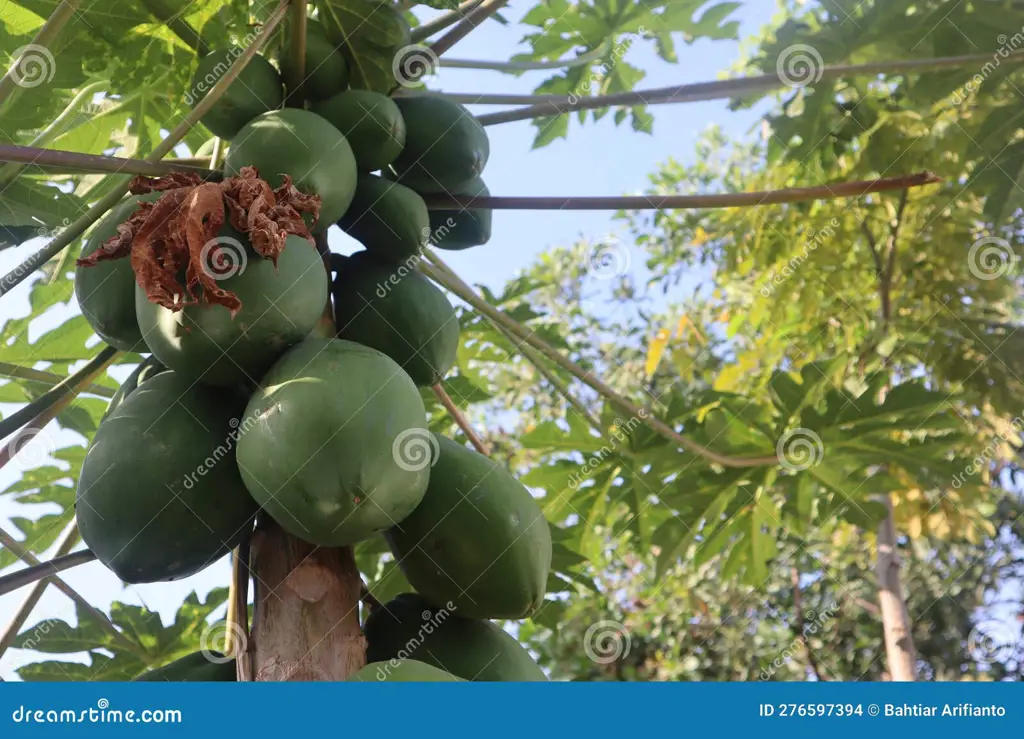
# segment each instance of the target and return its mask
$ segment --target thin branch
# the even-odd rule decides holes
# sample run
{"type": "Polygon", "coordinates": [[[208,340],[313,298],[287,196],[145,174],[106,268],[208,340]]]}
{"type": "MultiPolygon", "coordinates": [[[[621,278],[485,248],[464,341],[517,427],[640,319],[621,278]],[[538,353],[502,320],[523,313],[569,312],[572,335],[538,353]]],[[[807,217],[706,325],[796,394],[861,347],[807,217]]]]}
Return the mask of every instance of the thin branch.
{"type": "MultiPolygon", "coordinates": [[[[7,377],[45,385],[50,388],[68,379],[54,373],[42,370],[37,370],[6,362],[0,362],[0,377],[7,377]]],[[[108,399],[113,398],[116,392],[115,390],[101,385],[91,384],[82,388],[81,392],[100,396],[108,399]]]]}
{"type": "Polygon", "coordinates": [[[793,588],[794,608],[796,621],[793,627],[794,634],[802,644],[806,653],[808,663],[813,673],[818,681],[824,681],[818,665],[816,656],[807,642],[805,630],[806,627],[804,617],[802,603],[802,595],[800,585],[800,574],[798,568],[794,566],[791,570],[791,580],[793,588]]]}
{"type": "Polygon", "coordinates": [[[290,64],[285,82],[288,93],[287,106],[302,108],[304,103],[301,96],[296,94],[305,79],[306,71],[307,21],[307,0],[292,0],[290,19],[290,38],[287,52],[290,57],[290,64]]]}
{"type": "Polygon", "coordinates": [[[877,242],[866,220],[862,220],[860,223],[861,228],[867,240],[874,264],[875,264],[876,275],[880,280],[884,270],[880,252],[878,248],[877,242]]]}
{"type": "Polygon", "coordinates": [[[469,440],[477,451],[484,456],[489,456],[491,452],[487,444],[481,440],[460,410],[454,403],[440,384],[436,384],[431,387],[435,395],[439,400],[460,429],[469,440]]]}
{"type": "MultiPolygon", "coordinates": [[[[156,163],[164,158],[208,112],[267,41],[288,10],[288,0],[282,0],[278,7],[268,18],[259,34],[218,81],[209,92],[186,117],[156,148],[145,160],[156,163]]],[[[128,190],[130,182],[126,179],[56,237],[46,246],[31,256],[0,280],[0,298],[7,293],[71,243],[119,201],[128,190]]]]}
{"type": "Polygon", "coordinates": [[[464,0],[457,8],[449,11],[428,22],[424,23],[412,30],[411,41],[415,44],[423,41],[435,33],[442,31],[463,19],[467,13],[480,4],[481,0],[464,0]]]}
{"type": "Polygon", "coordinates": [[[895,216],[891,224],[889,236],[886,243],[887,255],[887,264],[883,274],[881,287],[883,319],[887,325],[891,318],[891,297],[892,285],[894,280],[895,262],[897,250],[897,242],[900,228],[902,224],[910,190],[903,190],[895,216]]]}
{"type": "Polygon", "coordinates": [[[463,17],[455,27],[431,45],[430,49],[437,57],[441,56],[495,13],[502,7],[507,4],[508,0],[484,0],[463,17]]]}
{"type": "MultiPolygon", "coordinates": [[[[4,632],[0,637],[0,659],[10,646],[22,628],[41,598],[47,586],[51,581],[47,576],[42,579],[36,581],[19,608],[9,622],[4,632]]],[[[55,558],[59,558],[70,553],[78,540],[78,531],[76,521],[72,521],[59,541],[55,553],[55,558]]],[[[13,574],[16,576],[28,570],[23,570],[13,574]]],[[[0,587],[0,592],[5,592],[2,587],[0,587]]]]}
{"type": "MultiPolygon", "coordinates": [[[[478,119],[484,126],[557,115],[574,111],[609,107],[683,103],[732,98],[755,93],[764,93],[786,86],[786,81],[777,73],[749,77],[705,82],[599,96],[577,97],[575,102],[565,95],[560,102],[548,102],[503,112],[479,116],[478,119]]],[[[972,55],[825,67],[819,70],[818,81],[829,81],[839,78],[929,71],[992,62],[992,54],[972,55]]],[[[1016,64],[1024,62],[1024,51],[1011,53],[1000,59],[1000,64],[1016,64]]]]}
{"type": "MultiPolygon", "coordinates": [[[[433,280],[492,320],[500,323],[512,333],[528,343],[550,360],[589,386],[622,411],[642,421],[655,432],[686,450],[724,467],[737,468],[757,467],[778,464],[777,455],[757,457],[734,457],[717,452],[691,439],[683,437],[647,410],[639,407],[620,395],[594,375],[568,360],[532,332],[482,299],[449,269],[440,269],[421,261],[417,267],[433,280]]],[[[428,251],[425,257],[431,262],[439,265],[444,264],[436,255],[428,251]]]]}
{"type": "MultiPolygon", "coordinates": [[[[561,59],[550,61],[513,61],[499,62],[484,60],[444,59],[439,60],[439,67],[488,70],[512,73],[540,70],[569,69],[592,63],[603,58],[611,48],[611,40],[606,40],[596,48],[571,59],[561,59]]],[[[556,102],[566,100],[566,95],[547,95],[491,96],[495,97],[526,98],[521,100],[508,100],[504,104],[523,104],[530,105],[543,102],[556,102]]]]}
{"type": "Polygon", "coordinates": [[[201,57],[206,56],[210,51],[208,46],[199,33],[186,21],[181,16],[184,10],[178,10],[172,7],[167,7],[162,0],[143,0],[143,4],[152,15],[166,25],[168,29],[187,46],[196,51],[197,55],[201,57]]]}
{"type": "Polygon", "coordinates": [[[163,176],[175,172],[184,172],[196,174],[207,179],[220,179],[223,173],[172,160],[155,162],[146,160],[87,154],[68,151],[47,149],[30,146],[0,144],[0,161],[36,166],[60,173],[75,173],[79,172],[141,175],[155,177],[163,176]]]}
{"type": "Polygon", "coordinates": [[[76,13],[81,0],[62,0],[44,24],[40,28],[30,44],[23,48],[23,54],[15,60],[0,82],[0,116],[6,104],[11,103],[24,88],[19,82],[22,76],[21,65],[29,59],[38,62],[42,73],[52,76],[54,72],[53,65],[53,56],[48,47],[76,13]],[[40,60],[32,56],[41,53],[44,58],[40,60]]]}
{"type": "MultiPolygon", "coordinates": [[[[82,596],[59,577],[55,575],[52,578],[52,584],[59,590],[76,603],[78,607],[91,616],[115,637],[117,641],[134,652],[138,652],[138,647],[125,637],[109,620],[105,615],[94,607],[82,596]]],[[[27,549],[2,528],[0,528],[0,544],[31,566],[41,565],[40,561],[27,549]]]]}
{"type": "Polygon", "coordinates": [[[35,583],[40,583],[49,577],[63,571],[85,564],[96,561],[96,555],[88,549],[77,552],[56,556],[52,559],[34,566],[28,567],[5,576],[0,577],[0,595],[4,595],[27,585],[35,583]]]}
{"type": "Polygon", "coordinates": [[[746,207],[863,196],[870,193],[924,186],[943,181],[931,172],[922,172],[911,175],[864,181],[838,182],[820,186],[740,193],[700,195],[585,196],[547,197],[517,196],[474,196],[439,194],[423,195],[429,210],[454,209],[567,210],[641,210],[727,208],[746,207]]]}

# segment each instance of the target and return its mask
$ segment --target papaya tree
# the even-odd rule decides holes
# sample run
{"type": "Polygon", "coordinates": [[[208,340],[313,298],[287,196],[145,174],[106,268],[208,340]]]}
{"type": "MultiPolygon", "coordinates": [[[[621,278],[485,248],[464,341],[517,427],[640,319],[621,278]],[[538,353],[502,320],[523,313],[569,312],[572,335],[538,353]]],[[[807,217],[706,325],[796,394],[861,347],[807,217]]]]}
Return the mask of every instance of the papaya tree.
{"type": "MultiPolygon", "coordinates": [[[[109,14],[106,0],[15,0],[0,15],[8,68],[0,82],[2,246],[41,236],[45,243],[0,279],[0,300],[22,289],[30,314],[4,323],[4,400],[22,405],[0,422],[0,465],[23,458],[51,423],[85,438],[24,469],[5,494],[50,511],[0,534],[5,561],[29,566],[0,579],[0,592],[31,588],[0,644],[57,653],[87,652],[89,665],[44,661],[20,670],[24,679],[305,680],[542,680],[546,676],[526,649],[494,621],[516,620],[525,639],[537,628],[556,629],[574,601],[630,560],[608,562],[596,535],[625,536],[650,578],[682,577],[715,559],[723,579],[761,590],[813,532],[845,533],[878,527],[880,607],[892,677],[912,680],[913,649],[895,554],[896,495],[928,514],[943,495],[961,506],[944,531],[996,535],[981,506],[992,501],[988,465],[975,465],[995,438],[1007,446],[1008,371],[935,358],[950,344],[978,355],[1012,338],[1016,310],[1011,269],[990,278],[951,258],[909,268],[901,239],[944,215],[936,245],[979,234],[975,244],[1014,247],[1013,196],[977,175],[982,192],[959,190],[1013,142],[1017,127],[978,125],[979,112],[1002,116],[1018,57],[1015,48],[983,86],[968,84],[998,49],[980,19],[996,2],[963,9],[972,53],[936,44],[881,60],[871,55],[908,47],[899,18],[939,11],[926,3],[863,4],[865,35],[839,45],[832,4],[794,9],[762,42],[743,77],[655,90],[634,90],[642,75],[623,55],[641,42],[674,63],[678,41],[734,37],[736,3],[541,2],[522,17],[524,54],[490,64],[501,71],[552,70],[533,95],[447,95],[423,83],[467,34],[507,18],[503,0],[447,3],[424,24],[410,6],[378,0],[130,1],[109,14]],[[657,376],[664,335],[644,351],[633,336],[607,349],[579,309],[556,292],[567,265],[543,265],[495,293],[467,285],[437,253],[484,246],[494,209],[625,210],[650,233],[639,238],[663,281],[693,253],[720,263],[718,291],[688,326],[722,347],[684,377],[657,376]],[[768,118],[775,146],[754,148],[770,167],[698,171],[694,181],[634,197],[511,197],[491,194],[483,179],[490,152],[488,126],[534,120],[538,148],[614,108],[616,122],[650,130],[652,105],[722,97],[746,101],[781,89],[780,110],[768,118]],[[187,577],[230,555],[233,576],[203,599],[190,594],[168,627],[149,609],[115,602],[105,613],[57,577],[52,582],[76,603],[78,619],[23,628],[49,579],[62,570],[96,559],[126,583],[161,583],[187,577]],[[796,302],[749,294],[754,273],[784,257],[805,222],[835,238],[826,269],[858,276],[840,289],[785,274],[796,302]],[[944,144],[947,108],[922,118],[920,86],[965,96],[952,107],[991,149],[960,152],[944,144]],[[478,429],[507,399],[513,408],[539,385],[537,417],[512,444],[478,429]],[[952,318],[993,332],[970,332],[941,321],[944,332],[920,338],[907,327],[955,299],[952,318]],[[863,129],[814,142],[835,108],[863,129]],[[333,225],[364,248],[348,258],[331,248],[333,225]],[[735,311],[730,334],[714,336],[710,310],[735,311]],[[476,116],[464,104],[522,106],[476,116]],[[775,306],[792,313],[770,328],[761,323],[775,306]],[[926,151],[904,157],[917,136],[933,142],[926,151]],[[121,365],[133,372],[120,384],[107,371],[121,365]],[[888,47],[871,36],[881,28],[894,35],[888,47]],[[878,306],[864,295],[864,281],[877,287],[878,306]]],[[[586,264],[598,272],[616,250],[588,247],[586,264]]],[[[1021,25],[1021,11],[1002,7],[1002,21],[1021,25]]],[[[587,628],[584,652],[601,636],[587,628]]]]}

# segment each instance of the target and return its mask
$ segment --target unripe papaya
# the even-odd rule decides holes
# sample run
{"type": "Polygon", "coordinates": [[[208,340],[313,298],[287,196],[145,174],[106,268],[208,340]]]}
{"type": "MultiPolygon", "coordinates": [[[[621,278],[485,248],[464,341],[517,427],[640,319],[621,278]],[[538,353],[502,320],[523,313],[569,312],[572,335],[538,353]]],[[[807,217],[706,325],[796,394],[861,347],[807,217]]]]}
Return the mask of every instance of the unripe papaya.
{"type": "Polygon", "coordinates": [[[336,127],[346,138],[352,147],[359,171],[372,172],[386,168],[397,158],[405,145],[406,129],[404,120],[398,107],[392,99],[379,93],[367,90],[349,90],[335,95],[312,106],[312,111],[322,116],[336,127]]]}
{"type": "Polygon", "coordinates": [[[399,364],[417,385],[429,387],[439,382],[456,361],[459,342],[459,323],[452,306],[443,293],[426,278],[417,272],[376,260],[367,252],[360,252],[348,259],[340,270],[334,285],[335,311],[339,337],[379,350],[399,364]]]}
{"type": "Polygon", "coordinates": [[[356,187],[356,163],[351,147],[343,135],[326,120],[312,112],[296,108],[268,111],[248,122],[236,137],[225,160],[224,169],[226,176],[238,176],[242,168],[248,166],[256,167],[261,178],[275,188],[281,185],[283,175],[290,175],[296,188],[307,195],[319,195],[322,199],[320,217],[316,225],[310,224],[314,233],[324,232],[344,214],[352,200],[356,187]]]}
{"type": "Polygon", "coordinates": [[[546,681],[547,677],[530,655],[512,636],[490,621],[470,619],[459,616],[457,608],[436,608],[418,594],[401,594],[371,614],[364,625],[364,632],[368,642],[367,659],[370,663],[415,659],[444,670],[459,678],[471,681],[546,681]]]}
{"type": "Polygon", "coordinates": [[[127,583],[144,583],[179,579],[198,572],[227,553],[239,543],[251,526],[257,508],[241,480],[235,461],[236,428],[244,407],[244,397],[198,385],[174,372],[162,372],[135,389],[98,427],[83,463],[77,488],[76,515],[82,538],[102,563],[127,583]]]}
{"type": "MultiPolygon", "coordinates": [[[[279,74],[269,61],[257,54],[250,61],[208,112],[200,120],[214,135],[227,139],[233,139],[247,123],[261,114],[280,107],[283,101],[283,90],[279,74]]],[[[243,49],[233,47],[212,51],[200,60],[192,81],[187,101],[194,108],[202,101],[242,53],[243,49]]]]}
{"type": "Polygon", "coordinates": [[[114,412],[124,400],[129,395],[141,384],[152,377],[169,370],[151,355],[143,360],[118,388],[111,399],[105,412],[103,418],[104,419],[114,412]]]}
{"type": "Polygon", "coordinates": [[[438,450],[426,493],[415,511],[385,534],[391,551],[410,584],[425,598],[438,606],[452,602],[463,617],[524,619],[534,613],[543,601],[552,555],[552,545],[549,526],[535,498],[503,466],[447,438],[434,434],[438,450]]]}
{"type": "Polygon", "coordinates": [[[378,351],[348,341],[309,339],[290,350],[269,370],[249,402],[238,448],[238,465],[252,496],[286,531],[303,540],[323,546],[342,546],[356,543],[403,520],[421,500],[429,477],[429,458],[415,455],[428,445],[424,404],[416,386],[395,362],[378,351]]]}
{"type": "Polygon", "coordinates": [[[176,312],[150,301],[141,287],[136,287],[136,313],[147,345],[154,356],[171,369],[206,384],[225,386],[242,384],[255,385],[266,370],[289,348],[307,337],[321,315],[328,296],[328,280],[321,259],[314,246],[301,236],[289,235],[276,264],[253,251],[247,236],[225,226],[218,245],[224,264],[218,263],[211,257],[199,269],[206,269],[222,288],[234,292],[241,302],[241,308],[233,318],[228,308],[221,305],[194,304],[176,312]]]}
{"type": "Polygon", "coordinates": [[[370,663],[348,678],[348,681],[361,682],[461,682],[462,680],[445,671],[419,661],[410,659],[394,659],[386,662],[378,662],[370,663]]]}
{"type": "MultiPolygon", "coordinates": [[[[492,208],[457,208],[448,210],[429,210],[430,228],[430,242],[438,248],[449,250],[460,250],[484,244],[491,238],[492,208]]],[[[467,185],[451,194],[474,197],[490,197],[490,192],[481,178],[476,178],[467,185]]]]}
{"type": "Polygon", "coordinates": [[[228,681],[236,681],[236,664],[234,659],[230,659],[218,652],[204,652],[200,651],[186,656],[161,667],[150,670],[137,677],[132,681],[201,682],[228,681]]]}
{"type": "MultiPolygon", "coordinates": [[[[75,294],[83,315],[99,337],[112,346],[125,351],[143,350],[142,334],[135,315],[135,291],[136,279],[128,258],[100,262],[93,266],[76,268],[75,277],[75,294]]],[[[117,227],[130,218],[137,209],[140,202],[153,202],[165,193],[155,192],[144,195],[130,196],[112,209],[93,227],[83,247],[79,258],[85,258],[96,251],[107,241],[117,235],[117,227]]]]}
{"type": "Polygon", "coordinates": [[[466,186],[483,171],[489,156],[489,142],[484,128],[464,106],[434,95],[417,95],[395,99],[406,125],[406,140],[404,148],[391,167],[401,182],[421,193],[451,192],[466,186]]]}
{"type": "MultiPolygon", "coordinates": [[[[297,90],[288,92],[288,97],[313,102],[326,99],[346,89],[349,74],[347,64],[344,57],[331,41],[327,39],[324,29],[318,22],[310,20],[307,25],[304,78],[297,90]]],[[[280,65],[283,78],[286,83],[291,77],[293,58],[290,45],[286,45],[280,57],[280,65]]]]}
{"type": "Polygon", "coordinates": [[[422,197],[409,188],[381,177],[369,174],[360,174],[353,202],[338,223],[341,229],[364,245],[367,251],[381,258],[400,261],[417,254],[426,242],[429,235],[429,215],[422,197]]]}

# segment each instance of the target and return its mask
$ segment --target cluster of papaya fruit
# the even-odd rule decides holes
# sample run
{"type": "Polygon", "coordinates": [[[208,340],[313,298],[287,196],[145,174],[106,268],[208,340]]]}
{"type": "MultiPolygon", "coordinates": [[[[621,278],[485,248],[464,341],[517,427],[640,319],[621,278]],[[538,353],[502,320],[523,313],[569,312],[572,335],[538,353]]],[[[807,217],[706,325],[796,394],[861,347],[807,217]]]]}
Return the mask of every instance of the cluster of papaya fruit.
{"type": "MultiPolygon", "coordinates": [[[[88,450],[80,475],[76,504],[81,536],[100,560],[126,583],[169,581],[195,574],[233,550],[265,515],[297,538],[324,547],[348,546],[382,535],[413,589],[372,613],[364,624],[371,663],[354,680],[538,680],[545,675],[516,641],[489,619],[520,619],[535,613],[543,601],[552,555],[550,529],[532,495],[504,467],[457,442],[430,432],[420,389],[438,383],[455,363],[460,338],[457,314],[442,291],[407,265],[427,243],[457,249],[484,243],[490,234],[489,211],[427,211],[422,193],[487,193],[479,177],[490,153],[484,129],[466,109],[437,96],[393,97],[347,87],[345,58],[323,28],[310,21],[304,82],[295,92],[283,89],[288,66],[256,56],[203,118],[208,129],[230,142],[223,172],[231,197],[205,183],[183,192],[182,180],[151,183],[108,213],[89,234],[80,257],[75,289],[83,313],[100,337],[118,348],[148,354],[113,400],[88,450]],[[335,222],[365,248],[343,261],[331,286],[323,258],[324,231],[335,222]],[[194,237],[202,228],[215,228],[215,264],[234,243],[233,268],[211,277],[194,237]],[[177,214],[203,200],[203,218],[190,220],[177,214]],[[332,302],[334,323],[326,333],[321,318],[332,302]]],[[[150,680],[233,680],[234,665],[193,655],[139,678],[150,680]]],[[[192,93],[196,105],[239,50],[230,48],[201,58],[192,93]]]]}

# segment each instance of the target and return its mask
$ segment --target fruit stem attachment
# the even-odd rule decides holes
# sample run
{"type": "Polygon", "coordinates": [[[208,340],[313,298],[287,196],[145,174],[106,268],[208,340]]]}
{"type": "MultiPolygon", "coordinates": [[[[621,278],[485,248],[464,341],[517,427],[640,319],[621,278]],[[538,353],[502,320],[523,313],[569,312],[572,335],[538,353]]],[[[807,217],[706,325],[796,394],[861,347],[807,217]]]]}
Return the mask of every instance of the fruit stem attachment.
{"type": "Polygon", "coordinates": [[[167,162],[154,162],[145,160],[86,154],[75,152],[5,144],[0,144],[0,161],[25,165],[29,165],[54,170],[58,173],[94,173],[127,174],[157,177],[176,172],[192,173],[207,179],[216,180],[222,177],[221,172],[175,161],[167,162]]]}
{"type": "MultiPolygon", "coordinates": [[[[575,103],[566,96],[559,96],[559,101],[549,101],[517,109],[479,116],[478,120],[485,126],[558,115],[576,111],[619,106],[642,106],[654,104],[685,103],[737,97],[767,92],[787,86],[786,80],[777,72],[755,76],[688,84],[608,95],[577,97],[575,103]]],[[[823,82],[845,77],[874,77],[880,75],[931,71],[942,69],[984,64],[992,61],[992,53],[960,56],[877,62],[855,65],[837,65],[818,69],[817,81],[823,82]]],[[[1000,64],[1018,64],[1024,62],[1024,51],[1017,51],[1000,58],[1000,64]]]]}
{"type": "Polygon", "coordinates": [[[455,27],[431,45],[430,49],[437,57],[441,56],[486,20],[496,13],[500,8],[507,4],[508,0],[484,0],[462,18],[455,27]]]}
{"type": "Polygon", "coordinates": [[[485,456],[490,456],[490,450],[487,444],[478,436],[461,411],[454,403],[440,383],[438,383],[432,386],[432,390],[456,424],[478,452],[485,456]]]}
{"type": "MultiPolygon", "coordinates": [[[[51,372],[29,368],[6,362],[0,362],[0,377],[4,377],[23,380],[52,387],[68,379],[51,372]]],[[[81,392],[96,395],[108,399],[114,398],[115,390],[101,385],[91,384],[82,388],[81,392]]]]}
{"type": "Polygon", "coordinates": [[[433,34],[441,31],[453,25],[464,18],[466,14],[479,5],[482,0],[464,0],[457,8],[449,11],[413,29],[411,33],[411,41],[415,44],[423,41],[433,34]]]}
{"type": "Polygon", "coordinates": [[[616,392],[594,375],[567,359],[528,329],[482,299],[432,252],[424,251],[425,256],[432,264],[421,262],[417,265],[428,277],[460,298],[491,320],[500,323],[513,334],[529,344],[550,360],[589,386],[623,412],[642,421],[655,432],[684,449],[709,461],[728,468],[743,468],[778,465],[777,455],[754,457],[735,457],[717,452],[691,439],[682,436],[655,416],[649,410],[641,408],[616,392]]]}
{"type": "Polygon", "coordinates": [[[818,200],[859,197],[870,193],[918,187],[941,182],[941,177],[926,171],[909,175],[871,180],[831,183],[821,186],[750,192],[701,195],[578,196],[537,197],[529,196],[474,196],[439,194],[424,194],[423,198],[429,210],[468,209],[540,210],[628,210],[698,209],[751,207],[818,200]]]}
{"type": "MultiPolygon", "coordinates": [[[[251,60],[265,44],[288,11],[288,0],[281,0],[279,6],[269,15],[260,32],[250,45],[234,61],[230,67],[205,96],[177,127],[176,126],[145,160],[153,164],[163,159],[210,110],[251,60]]],[[[0,279],[0,297],[6,294],[54,256],[63,250],[119,201],[129,188],[130,180],[126,179],[64,230],[48,244],[0,279]]]]}
{"type": "Polygon", "coordinates": [[[305,68],[307,37],[307,0],[291,0],[290,27],[290,39],[287,53],[291,56],[289,73],[284,81],[289,94],[285,104],[291,107],[303,108],[302,96],[296,94],[305,78],[306,72],[305,68]]]}
{"type": "MultiPolygon", "coordinates": [[[[25,88],[20,85],[21,65],[26,56],[38,52],[40,47],[48,52],[48,47],[76,13],[81,0],[62,0],[47,20],[40,28],[30,44],[24,47],[23,55],[14,61],[0,81],[0,117],[2,117],[4,110],[25,88]]],[[[47,65],[53,64],[53,60],[51,55],[47,65]]],[[[52,70],[46,70],[52,74],[52,70]]]]}
{"type": "MultiPolygon", "coordinates": [[[[120,353],[116,348],[108,346],[81,368],[38,398],[28,403],[17,411],[0,421],[0,439],[4,439],[15,432],[23,426],[40,421],[43,414],[52,409],[63,400],[65,405],[75,397],[113,362],[120,353]]],[[[19,438],[14,438],[0,452],[0,467],[16,454],[19,438]]]]}

